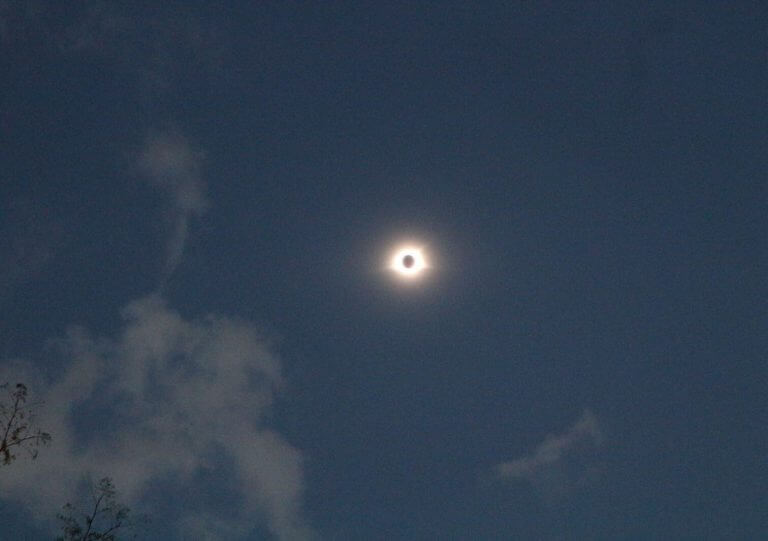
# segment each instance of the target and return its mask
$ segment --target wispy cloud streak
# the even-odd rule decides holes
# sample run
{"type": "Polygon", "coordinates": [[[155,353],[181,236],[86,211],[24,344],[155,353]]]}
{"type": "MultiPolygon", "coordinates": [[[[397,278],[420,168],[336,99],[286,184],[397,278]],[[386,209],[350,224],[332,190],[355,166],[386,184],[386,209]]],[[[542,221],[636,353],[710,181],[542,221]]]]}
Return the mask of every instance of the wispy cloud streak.
{"type": "Polygon", "coordinates": [[[170,213],[172,225],[166,247],[166,255],[161,284],[166,282],[177,267],[181,259],[188,234],[190,218],[203,214],[209,205],[205,195],[206,188],[201,173],[203,154],[199,151],[194,150],[186,139],[178,133],[166,132],[148,137],[140,154],[139,163],[140,168],[150,182],[169,196],[172,205],[170,213]]]}
{"type": "Polygon", "coordinates": [[[584,477],[573,469],[579,469],[579,465],[574,463],[587,456],[604,442],[604,436],[596,417],[589,409],[585,409],[581,416],[571,427],[559,434],[550,434],[528,455],[509,461],[498,464],[496,470],[499,477],[508,480],[522,480],[530,482],[541,490],[548,497],[566,490],[574,475],[584,477]]]}

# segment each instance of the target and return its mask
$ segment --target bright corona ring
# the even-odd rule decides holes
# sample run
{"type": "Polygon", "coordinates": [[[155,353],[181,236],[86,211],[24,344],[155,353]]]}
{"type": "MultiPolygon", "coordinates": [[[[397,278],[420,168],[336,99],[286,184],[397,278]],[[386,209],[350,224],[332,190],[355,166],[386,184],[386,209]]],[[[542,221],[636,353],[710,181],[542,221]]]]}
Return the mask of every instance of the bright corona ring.
{"type": "Polygon", "coordinates": [[[396,249],[391,257],[389,268],[403,279],[414,279],[420,276],[428,267],[428,263],[422,249],[415,246],[403,246],[396,249]]]}

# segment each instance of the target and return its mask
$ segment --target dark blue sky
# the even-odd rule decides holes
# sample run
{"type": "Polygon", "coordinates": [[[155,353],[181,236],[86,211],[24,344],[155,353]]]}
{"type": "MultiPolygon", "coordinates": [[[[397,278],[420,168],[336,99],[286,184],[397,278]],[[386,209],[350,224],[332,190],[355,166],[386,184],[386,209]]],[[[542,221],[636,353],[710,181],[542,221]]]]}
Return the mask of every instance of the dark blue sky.
{"type": "Polygon", "coordinates": [[[561,3],[232,3],[225,7],[183,2],[127,9],[96,1],[71,6],[31,1],[0,3],[0,380],[23,378],[45,403],[38,420],[55,440],[34,463],[25,457],[0,471],[0,521],[17,539],[49,539],[59,506],[76,499],[79,479],[112,475],[127,504],[152,516],[148,539],[755,539],[768,531],[768,333],[766,325],[768,112],[767,8],[759,2],[561,3]],[[426,243],[433,266],[422,280],[405,288],[381,263],[404,237],[426,243]]]}

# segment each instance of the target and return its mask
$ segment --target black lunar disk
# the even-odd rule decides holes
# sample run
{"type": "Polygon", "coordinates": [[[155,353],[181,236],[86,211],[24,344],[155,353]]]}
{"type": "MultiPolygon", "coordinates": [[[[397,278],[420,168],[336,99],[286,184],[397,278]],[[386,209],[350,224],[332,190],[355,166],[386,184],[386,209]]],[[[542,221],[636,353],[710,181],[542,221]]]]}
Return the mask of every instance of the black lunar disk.
{"type": "Polygon", "coordinates": [[[406,268],[412,268],[415,262],[415,259],[411,254],[404,256],[402,260],[403,266],[406,268]]]}

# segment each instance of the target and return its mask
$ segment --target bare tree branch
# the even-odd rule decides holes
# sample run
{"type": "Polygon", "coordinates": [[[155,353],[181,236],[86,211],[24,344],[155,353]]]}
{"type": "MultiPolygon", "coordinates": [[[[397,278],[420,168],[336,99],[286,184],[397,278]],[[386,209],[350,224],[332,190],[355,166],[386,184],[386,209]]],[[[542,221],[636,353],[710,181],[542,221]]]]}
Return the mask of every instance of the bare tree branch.
{"type": "Polygon", "coordinates": [[[0,440],[0,450],[1,460],[0,465],[7,466],[17,458],[12,452],[13,447],[24,448],[34,460],[38,455],[38,446],[50,443],[51,435],[39,429],[32,428],[34,421],[32,408],[40,404],[39,402],[26,405],[28,388],[22,383],[16,383],[14,390],[9,389],[9,384],[5,383],[0,387],[6,391],[9,399],[8,403],[0,402],[0,413],[5,421],[0,426],[2,433],[2,440],[0,440]]]}
{"type": "Polygon", "coordinates": [[[116,501],[116,491],[112,480],[108,477],[103,477],[96,487],[92,487],[93,505],[90,513],[77,513],[74,507],[68,502],[63,508],[63,512],[56,517],[63,522],[62,527],[63,536],[57,537],[57,541],[115,541],[118,530],[125,532],[133,530],[137,523],[146,521],[146,517],[141,517],[137,520],[133,520],[130,515],[130,509],[116,501]],[[84,526],[75,516],[81,516],[84,526]]]}

